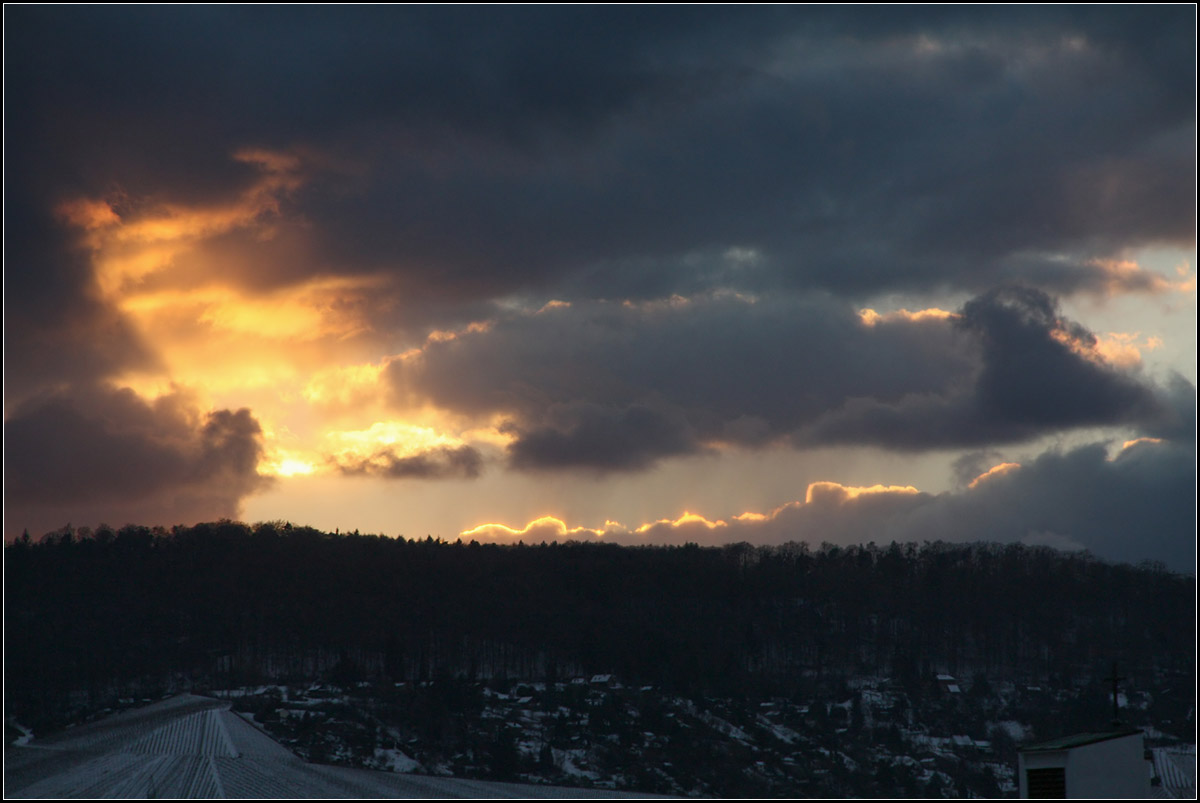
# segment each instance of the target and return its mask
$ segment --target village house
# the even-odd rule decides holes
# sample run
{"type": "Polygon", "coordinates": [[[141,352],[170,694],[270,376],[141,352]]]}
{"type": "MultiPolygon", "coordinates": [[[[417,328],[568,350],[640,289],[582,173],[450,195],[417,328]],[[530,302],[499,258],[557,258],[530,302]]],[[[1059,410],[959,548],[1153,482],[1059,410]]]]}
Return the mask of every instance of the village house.
{"type": "Polygon", "coordinates": [[[1143,798],[1151,796],[1151,772],[1147,761],[1142,730],[1134,728],[1124,728],[1103,732],[1082,733],[1022,747],[1017,755],[1020,798],[1143,798]]]}

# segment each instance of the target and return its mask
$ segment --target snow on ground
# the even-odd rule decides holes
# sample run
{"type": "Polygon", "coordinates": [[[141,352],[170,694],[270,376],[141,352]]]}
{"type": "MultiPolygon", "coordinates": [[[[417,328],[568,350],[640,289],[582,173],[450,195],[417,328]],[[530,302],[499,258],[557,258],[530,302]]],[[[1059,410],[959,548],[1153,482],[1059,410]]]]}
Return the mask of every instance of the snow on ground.
{"type": "Polygon", "coordinates": [[[895,696],[889,693],[869,688],[864,688],[861,692],[861,696],[863,704],[876,708],[883,707],[891,707],[895,702],[895,696]]]}
{"type": "Polygon", "coordinates": [[[770,732],[778,739],[790,745],[796,743],[800,738],[799,734],[795,731],[791,729],[772,722],[765,716],[759,714],[758,719],[759,724],[765,729],[770,732]]]}
{"type": "Polygon", "coordinates": [[[576,762],[584,759],[586,752],[580,749],[562,750],[552,747],[552,754],[555,764],[560,767],[564,774],[574,777],[582,777],[594,781],[598,780],[602,777],[598,772],[580,767],[576,762]]]}
{"type": "Polygon", "coordinates": [[[1027,729],[1023,724],[1014,720],[1007,720],[999,722],[991,722],[987,723],[987,728],[989,732],[995,728],[1001,728],[1010,738],[1019,743],[1027,739],[1027,729]]]}
{"type": "Polygon", "coordinates": [[[216,698],[225,699],[235,699],[250,696],[255,696],[265,694],[273,690],[279,693],[284,700],[288,700],[288,691],[286,687],[281,685],[263,685],[256,687],[244,687],[232,689],[227,689],[213,690],[207,693],[216,698]]]}
{"type": "Polygon", "coordinates": [[[381,769],[399,773],[410,773],[420,769],[420,764],[400,750],[376,748],[374,752],[376,765],[381,769]]]}
{"type": "MultiPolygon", "coordinates": [[[[64,798],[213,797],[311,799],[382,797],[407,799],[433,797],[508,798],[577,798],[645,796],[612,791],[512,784],[412,775],[416,762],[400,750],[376,750],[374,758],[392,772],[305,763],[253,725],[249,719],[229,711],[229,701],[183,695],[144,708],[129,710],[5,752],[5,793],[11,797],[64,798]]],[[[603,782],[601,775],[579,766],[585,762],[583,750],[561,755],[577,777],[603,782]]],[[[432,766],[432,775],[452,775],[450,767],[432,766]]],[[[10,720],[14,728],[28,732],[10,720]]]]}
{"type": "Polygon", "coordinates": [[[23,747],[28,744],[34,737],[33,732],[22,725],[14,718],[10,717],[6,723],[23,734],[12,742],[13,746],[23,747]]]}
{"type": "Polygon", "coordinates": [[[920,762],[912,756],[906,755],[895,755],[888,757],[889,763],[893,766],[906,766],[914,768],[920,768],[921,766],[920,762]]]}
{"type": "Polygon", "coordinates": [[[740,728],[706,711],[700,713],[698,718],[707,725],[715,730],[736,740],[744,744],[748,744],[753,741],[749,734],[748,734],[740,728]]]}

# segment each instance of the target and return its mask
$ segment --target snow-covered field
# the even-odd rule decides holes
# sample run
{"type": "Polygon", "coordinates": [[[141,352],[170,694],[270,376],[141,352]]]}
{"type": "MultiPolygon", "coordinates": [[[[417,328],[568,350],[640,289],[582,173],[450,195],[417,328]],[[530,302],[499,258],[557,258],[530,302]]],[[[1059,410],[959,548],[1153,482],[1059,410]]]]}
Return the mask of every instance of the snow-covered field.
{"type": "Polygon", "coordinates": [[[603,790],[584,790],[409,775],[417,763],[400,750],[376,750],[376,757],[387,772],[307,764],[230,710],[227,701],[184,694],[146,707],[127,711],[44,740],[21,737],[6,754],[4,777],[6,798],[426,798],[453,797],[498,798],[630,797],[639,795],[603,790]]]}

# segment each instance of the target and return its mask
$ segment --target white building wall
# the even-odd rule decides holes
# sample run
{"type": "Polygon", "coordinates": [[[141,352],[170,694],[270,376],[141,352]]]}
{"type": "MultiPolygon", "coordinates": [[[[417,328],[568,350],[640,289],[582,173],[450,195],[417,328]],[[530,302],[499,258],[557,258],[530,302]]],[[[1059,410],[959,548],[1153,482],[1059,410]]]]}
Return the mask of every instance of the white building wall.
{"type": "Polygon", "coordinates": [[[1026,770],[1031,769],[1063,767],[1065,771],[1066,792],[1067,798],[1145,798],[1151,795],[1150,770],[1144,756],[1143,736],[1139,733],[1063,750],[1019,753],[1019,793],[1021,798],[1028,798],[1026,770]]]}
{"type": "Polygon", "coordinates": [[[1145,798],[1151,795],[1150,773],[1145,757],[1142,733],[1090,744],[1070,750],[1066,771],[1067,796],[1074,798],[1145,798]]]}

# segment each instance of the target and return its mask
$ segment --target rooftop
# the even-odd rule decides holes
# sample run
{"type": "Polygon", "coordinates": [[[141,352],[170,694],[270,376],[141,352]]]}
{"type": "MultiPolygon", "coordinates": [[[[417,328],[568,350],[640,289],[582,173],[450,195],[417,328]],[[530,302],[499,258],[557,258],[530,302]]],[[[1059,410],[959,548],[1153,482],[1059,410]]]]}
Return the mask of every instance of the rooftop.
{"type": "Polygon", "coordinates": [[[1143,734],[1139,728],[1125,728],[1110,731],[1098,732],[1086,732],[1025,746],[1019,749],[1023,752],[1039,752],[1064,750],[1118,738],[1143,734]]]}

